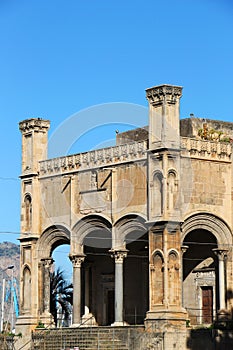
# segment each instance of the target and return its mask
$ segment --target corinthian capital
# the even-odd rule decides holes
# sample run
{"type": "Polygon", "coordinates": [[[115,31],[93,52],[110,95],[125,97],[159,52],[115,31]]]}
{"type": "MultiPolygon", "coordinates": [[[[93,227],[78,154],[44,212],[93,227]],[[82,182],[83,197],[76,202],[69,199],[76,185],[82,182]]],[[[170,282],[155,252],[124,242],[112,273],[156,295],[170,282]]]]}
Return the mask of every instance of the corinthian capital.
{"type": "Polygon", "coordinates": [[[215,254],[216,255],[217,255],[219,260],[222,261],[227,257],[228,249],[218,248],[213,249],[212,250],[215,254]]]}
{"type": "Polygon", "coordinates": [[[75,268],[80,268],[82,263],[84,262],[85,258],[85,254],[81,254],[83,255],[70,255],[69,257],[72,263],[74,269],[75,268]]]}
{"type": "Polygon", "coordinates": [[[53,263],[54,262],[53,258],[49,257],[50,258],[45,258],[41,259],[43,266],[47,269],[49,269],[53,263]]]}
{"type": "Polygon", "coordinates": [[[123,263],[124,258],[128,257],[127,256],[128,250],[126,249],[116,250],[112,249],[111,251],[110,249],[111,257],[115,259],[115,263],[123,263]]]}

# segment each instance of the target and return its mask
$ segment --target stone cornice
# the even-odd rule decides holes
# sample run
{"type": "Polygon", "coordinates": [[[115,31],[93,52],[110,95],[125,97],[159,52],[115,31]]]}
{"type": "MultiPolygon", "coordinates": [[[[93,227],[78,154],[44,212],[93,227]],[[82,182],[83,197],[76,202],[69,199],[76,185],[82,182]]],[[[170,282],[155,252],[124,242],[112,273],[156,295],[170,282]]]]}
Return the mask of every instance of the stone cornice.
{"type": "Polygon", "coordinates": [[[161,85],[146,89],[146,97],[150,104],[155,105],[157,105],[163,103],[166,99],[166,102],[171,104],[175,104],[177,100],[178,97],[179,99],[182,95],[182,87],[178,86],[168,85],[164,84],[166,85],[161,85]]]}
{"type": "Polygon", "coordinates": [[[23,134],[28,133],[32,131],[36,131],[36,132],[40,131],[41,132],[46,132],[48,128],[49,130],[50,125],[50,121],[39,118],[34,118],[30,119],[27,119],[19,123],[19,128],[20,130],[23,134]]]}

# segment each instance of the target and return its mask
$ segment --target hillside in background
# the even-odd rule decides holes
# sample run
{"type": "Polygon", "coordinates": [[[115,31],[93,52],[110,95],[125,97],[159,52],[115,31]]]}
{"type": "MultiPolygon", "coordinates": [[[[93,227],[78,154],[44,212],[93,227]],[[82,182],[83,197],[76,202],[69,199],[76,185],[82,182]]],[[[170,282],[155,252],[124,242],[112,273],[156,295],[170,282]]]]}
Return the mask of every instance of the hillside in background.
{"type": "Polygon", "coordinates": [[[19,279],[20,263],[20,248],[17,244],[9,242],[2,242],[4,243],[0,243],[0,275],[1,273],[0,282],[0,286],[2,283],[2,279],[4,278],[9,279],[12,275],[12,270],[8,269],[7,268],[7,267],[12,265],[14,266],[13,273],[14,277],[16,277],[18,281],[19,279]]]}

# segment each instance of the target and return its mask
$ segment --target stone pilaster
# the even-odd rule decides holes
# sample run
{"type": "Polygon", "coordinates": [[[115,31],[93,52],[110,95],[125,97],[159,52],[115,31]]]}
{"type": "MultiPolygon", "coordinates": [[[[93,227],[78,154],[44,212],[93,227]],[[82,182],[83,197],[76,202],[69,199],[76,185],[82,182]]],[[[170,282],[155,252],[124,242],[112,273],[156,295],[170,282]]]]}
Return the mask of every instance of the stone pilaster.
{"type": "Polygon", "coordinates": [[[177,328],[185,328],[186,324],[187,314],[182,305],[182,254],[180,244],[180,222],[160,222],[151,227],[149,232],[150,254],[150,309],[147,314],[146,319],[146,326],[150,328],[153,323],[153,327],[163,330],[171,330],[177,328]]]}

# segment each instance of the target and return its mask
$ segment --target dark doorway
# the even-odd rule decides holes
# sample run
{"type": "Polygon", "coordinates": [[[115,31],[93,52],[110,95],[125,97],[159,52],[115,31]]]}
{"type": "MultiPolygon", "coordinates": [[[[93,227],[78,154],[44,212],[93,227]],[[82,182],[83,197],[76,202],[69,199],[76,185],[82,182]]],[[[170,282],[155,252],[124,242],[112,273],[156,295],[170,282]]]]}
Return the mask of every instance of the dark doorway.
{"type": "Polygon", "coordinates": [[[114,307],[115,303],[114,290],[108,290],[107,295],[107,324],[110,325],[114,323],[115,319],[114,307]]]}
{"type": "Polygon", "coordinates": [[[208,286],[206,287],[202,287],[202,323],[208,323],[208,324],[212,323],[213,319],[213,288],[208,286]]]}

